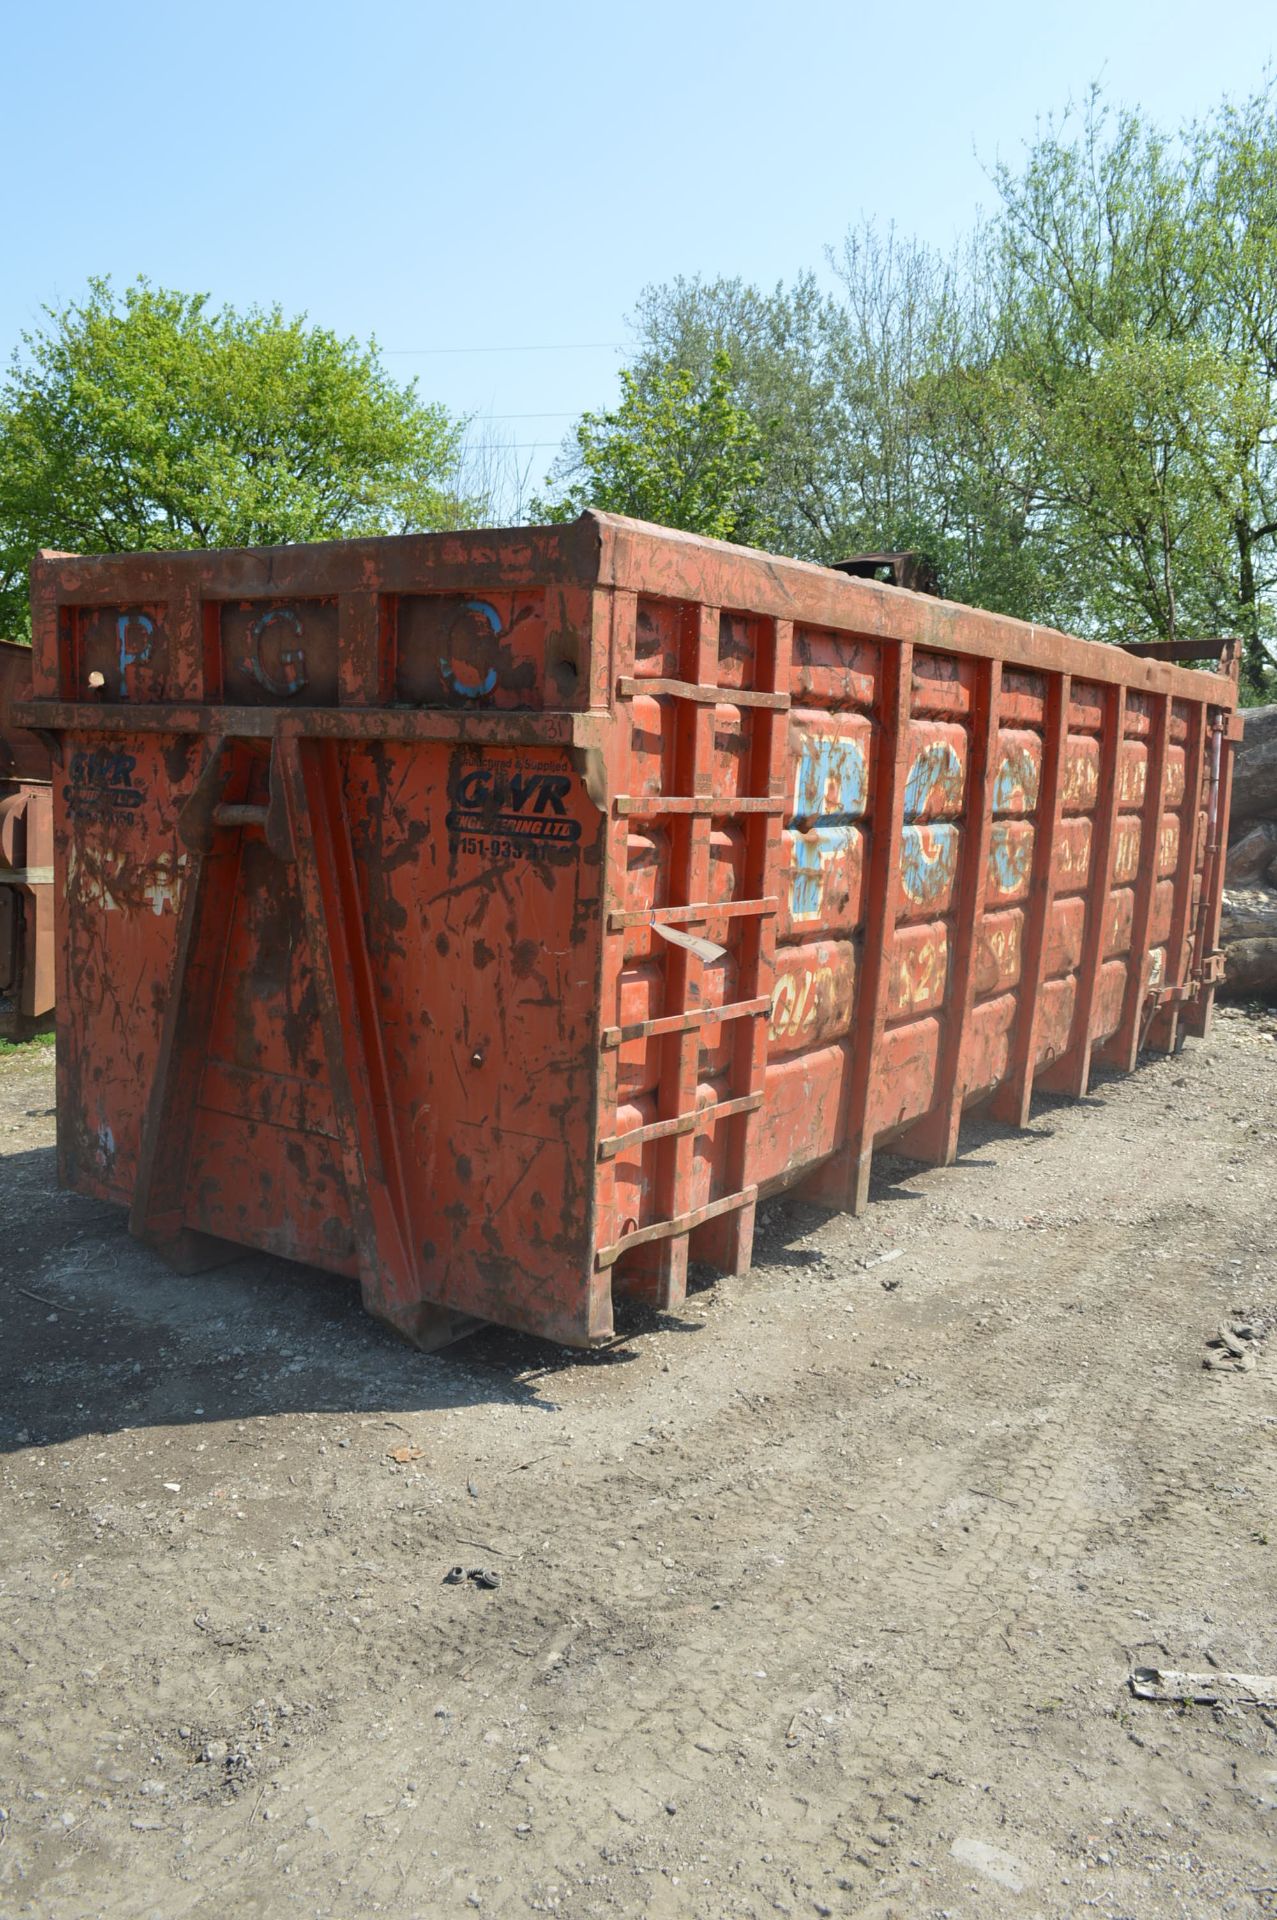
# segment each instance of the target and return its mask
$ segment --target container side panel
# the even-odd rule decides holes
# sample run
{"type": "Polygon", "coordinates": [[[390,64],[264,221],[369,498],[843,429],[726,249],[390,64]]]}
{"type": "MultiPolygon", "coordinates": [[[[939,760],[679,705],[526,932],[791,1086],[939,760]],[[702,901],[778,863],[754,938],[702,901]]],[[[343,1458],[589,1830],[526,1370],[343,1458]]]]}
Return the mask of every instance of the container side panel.
{"type": "MultiPolygon", "coordinates": [[[[942,1097],[940,1079],[946,1034],[955,1042],[955,1071],[963,1008],[956,1006],[950,957],[965,950],[958,915],[964,869],[975,856],[982,791],[972,780],[973,716],[984,662],[918,653],[913,662],[908,720],[904,727],[905,773],[894,936],[891,940],[886,1021],[869,1109],[870,1133],[881,1140],[929,1114],[942,1097]]],[[[917,1132],[909,1144],[928,1158],[946,1158],[943,1148],[920,1145],[917,1132]]]]}
{"type": "MultiPolygon", "coordinates": [[[[1076,995],[1076,974],[1082,964],[1092,875],[1094,820],[1100,789],[1101,753],[1098,735],[1104,719],[1103,690],[1097,685],[1075,682],[1071,686],[1061,774],[1060,817],[1057,826],[1050,879],[1050,905],[1043,958],[1043,1007],[1037,1033],[1035,1069],[1053,1060],[1067,1045],[1076,995]]],[[[1138,858],[1139,820],[1135,820],[1130,846],[1138,858]]]]}
{"type": "Polygon", "coordinates": [[[598,1027],[597,994],[602,823],[567,755],[467,748],[374,746],[349,752],[345,777],[353,843],[361,876],[370,950],[376,957],[381,1022],[415,1251],[430,1299],[462,1312],[579,1339],[591,1336],[588,1281],[594,1223],[590,1179],[598,1027]]]}
{"type": "Polygon", "coordinates": [[[177,917],[188,858],[176,838],[176,815],[195,777],[193,748],[154,734],[96,736],[79,734],[54,770],[56,848],[65,975],[58,1008],[61,1077],[58,1122],[61,1178],[76,1189],[123,1201],[131,1196],[177,929],[177,917]]]}
{"type": "MultiPolygon", "coordinates": [[[[518,593],[489,591],[483,594],[411,594],[398,597],[394,688],[397,699],[413,704],[468,709],[480,704],[506,709],[535,708],[561,704],[557,684],[547,700],[547,612],[545,591],[530,588],[518,593]]],[[[555,678],[563,679],[563,654],[557,656],[555,678]]]]}
{"type": "Polygon", "coordinates": [[[1119,862],[1135,857],[1128,879],[1137,871],[1142,831],[1138,816],[1122,810],[1142,803],[1146,781],[1147,749],[1126,735],[1127,688],[1119,684],[1100,689],[1098,735],[1070,735],[1070,750],[1080,738],[1089,744],[1085,755],[1073,754],[1073,764],[1087,768],[1082,793],[1066,787],[1066,807],[1092,815],[1092,830],[1085,895],[1085,928],[1082,954],[1073,978],[1072,1019],[1065,1043],[1040,1073],[1041,1084],[1053,1091],[1082,1095],[1089,1083],[1093,1047],[1098,1023],[1111,1033],[1120,1022],[1121,994],[1118,990],[1117,1013],[1113,1013],[1114,980],[1123,981],[1126,971],[1121,962],[1104,963],[1104,932],[1119,862]]]}
{"type": "Polygon", "coordinates": [[[1227,681],[883,587],[610,518],[586,516],[575,529],[451,535],[235,553],[40,559],[33,574],[36,701],[26,718],[63,735],[57,802],[60,1162],[70,1185],[133,1204],[133,1230],[178,1258],[206,1234],[357,1276],[369,1306],[423,1344],[470,1316],[585,1345],[610,1333],[613,1286],[669,1308],[682,1298],[689,1256],[738,1272],[749,1262],[757,1194],[794,1185],[833,1205],[862,1207],[877,1145],[937,1161],[953,1156],[963,1111],[987,1099],[998,1116],[1023,1125],[1036,1083],[1080,1092],[1096,1057],[1128,1068],[1146,1038],[1168,1047],[1209,1020],[1228,796],[1227,681]]]}
{"type": "Polygon", "coordinates": [[[294,707],[331,706],[337,704],[339,671],[338,604],[334,597],[234,601],[214,610],[218,615],[220,697],[230,704],[274,706],[285,700],[294,707]]]}
{"type": "Polygon", "coordinates": [[[760,1119],[757,1176],[761,1192],[775,1191],[791,1184],[834,1153],[842,1142],[839,1117],[850,1060],[850,1043],[845,1042],[770,1063],[766,1078],[766,1096],[760,1119]]]}
{"type": "Polygon", "coordinates": [[[150,702],[176,697],[172,667],[173,647],[167,606],[154,601],[136,605],[75,609],[69,624],[69,646],[73,696],[86,700],[150,702]]]}
{"type": "MultiPolygon", "coordinates": [[[[590,1313],[591,1204],[582,1169],[588,1166],[595,1056],[601,820],[566,754],[370,742],[344,749],[342,783],[392,1103],[391,1124],[404,1174],[409,1254],[424,1299],[439,1307],[582,1341],[598,1335],[590,1313]]],[[[252,827],[244,833],[218,997],[201,1082],[186,1226],[341,1272],[360,1271],[349,1186],[296,870],[252,827]]]]}
{"type": "MultiPolygon", "coordinates": [[[[348,1191],[340,1161],[339,1130],[314,985],[314,960],[306,936],[295,867],[275,857],[258,830],[242,835],[236,885],[220,965],[220,988],[208,1033],[200,1082],[185,1224],[200,1231],[346,1273],[357,1270],[348,1191]]],[[[249,766],[246,797],[264,798],[266,761],[260,755],[249,766]]]]}
{"type": "MultiPolygon", "coordinates": [[[[689,1251],[733,1272],[747,1266],[753,1228],[756,1161],[765,1148],[754,1121],[764,1103],[768,1004],[781,995],[782,1046],[796,1052],[845,1027],[841,1001],[856,968],[849,942],[820,942],[820,916],[799,899],[801,953],[775,961],[779,890],[801,891],[801,879],[785,874],[781,826],[789,775],[788,688],[793,641],[791,624],[732,608],[618,595],[614,631],[620,694],[611,760],[617,793],[612,845],[622,857],[615,945],[604,966],[605,1019],[617,1022],[599,1077],[603,1110],[615,1115],[598,1182],[603,1241],[598,1258],[622,1290],[668,1308],[682,1297],[689,1251]]],[[[844,772],[850,781],[867,748],[867,730],[839,741],[841,720],[814,709],[805,716],[825,745],[811,749],[811,804],[818,812],[844,772]]]]}
{"type": "Polygon", "coordinates": [[[218,1237],[355,1278],[360,1271],[338,1143],[319,1130],[259,1122],[243,1114],[210,1107],[204,1094],[197,1117],[191,1156],[199,1183],[188,1208],[187,1224],[218,1237]]]}

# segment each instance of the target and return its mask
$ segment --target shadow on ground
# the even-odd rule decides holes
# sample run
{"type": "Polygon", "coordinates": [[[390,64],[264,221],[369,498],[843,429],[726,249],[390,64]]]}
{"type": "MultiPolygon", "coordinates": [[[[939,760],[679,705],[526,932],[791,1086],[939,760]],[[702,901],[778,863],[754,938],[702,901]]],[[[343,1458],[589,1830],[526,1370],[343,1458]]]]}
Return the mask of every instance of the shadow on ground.
{"type": "MultiPolygon", "coordinates": [[[[0,1194],[0,1325],[0,1453],[35,1445],[50,1447],[86,1433],[240,1420],[300,1412],[413,1412],[495,1402],[557,1413],[554,1380],[570,1369],[625,1367],[639,1358],[638,1340],[647,1333],[699,1333],[716,1276],[696,1271],[687,1313],[661,1313],[628,1301],[617,1304],[617,1339],[601,1349],[582,1353],[509,1330],[490,1327],[436,1354],[418,1353],[365,1313],[354,1281],[255,1252],[218,1269],[183,1277],[128,1235],[125,1209],[57,1189],[55,1149],[49,1147],[5,1156],[0,1194]]],[[[791,1245],[824,1217],[821,1210],[779,1201],[762,1210],[759,1259],[775,1265],[805,1265],[817,1257],[791,1245]]]]}
{"type": "MultiPolygon", "coordinates": [[[[0,1453],[31,1445],[53,1446],[83,1433],[256,1418],[299,1412],[415,1412],[477,1404],[521,1405],[553,1414],[555,1378],[574,1368],[623,1368],[639,1358],[643,1334],[702,1331],[716,1275],[693,1268],[688,1314],[662,1314],[630,1302],[617,1302],[617,1339],[602,1349],[582,1353],[494,1326],[430,1356],[411,1349],[364,1311],[355,1282],[291,1262],[253,1252],[221,1269],[182,1277],[128,1235],[125,1209],[58,1190],[52,1146],[5,1155],[0,1190],[0,1453]]],[[[792,1193],[759,1208],[755,1266],[793,1270],[821,1264],[825,1256],[804,1243],[829,1215],[792,1193]]],[[[876,1159],[871,1197],[925,1200],[924,1167],[884,1151],[876,1159]]],[[[979,1150],[1007,1143],[1007,1129],[973,1118],[964,1124],[958,1168],[991,1165],[979,1150]]],[[[1035,1103],[1035,1133],[1054,1103],[1035,1103]]]]}

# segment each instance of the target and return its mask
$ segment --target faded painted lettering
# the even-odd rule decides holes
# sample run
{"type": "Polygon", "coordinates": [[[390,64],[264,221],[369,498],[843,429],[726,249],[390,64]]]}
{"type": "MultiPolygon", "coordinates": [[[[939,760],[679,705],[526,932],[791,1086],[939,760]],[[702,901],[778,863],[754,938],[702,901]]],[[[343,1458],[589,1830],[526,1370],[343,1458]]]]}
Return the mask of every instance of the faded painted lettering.
{"type": "Polygon", "coordinates": [[[779,975],[774,984],[769,1029],[771,1039],[775,1042],[799,1040],[814,1029],[818,1023],[822,993],[832,995],[834,984],[833,970],[826,965],[812,968],[788,971],[779,975]]]}
{"type": "Polygon", "coordinates": [[[1121,755],[1118,785],[1120,804],[1131,807],[1137,807],[1144,798],[1147,780],[1147,759],[1143,749],[1138,743],[1126,742],[1121,755]]]}
{"type": "Polygon", "coordinates": [[[1027,746],[1017,745],[1005,751],[999,764],[994,786],[993,809],[996,814],[1029,813],[1035,809],[1038,801],[1040,769],[1038,760],[1027,746]]]}
{"type": "Polygon", "coordinates": [[[956,870],[958,849],[958,830],[951,822],[928,825],[906,824],[902,830],[900,872],[902,887],[911,900],[919,904],[932,904],[942,898],[951,887],[956,870]]]}
{"type": "Polygon", "coordinates": [[[1020,913],[1014,913],[986,919],[981,930],[981,939],[985,964],[979,983],[982,990],[987,991],[1014,983],[1020,976],[1023,922],[1020,913]]]}
{"type": "MultiPolygon", "coordinates": [[[[448,691],[464,699],[476,699],[485,697],[496,689],[498,677],[496,667],[490,664],[484,672],[467,661],[459,672],[452,658],[444,656],[439,659],[439,668],[442,681],[448,691]]],[[[484,622],[492,635],[499,639],[502,631],[500,616],[489,602],[475,599],[465,601],[462,611],[474,615],[482,628],[484,622]]]]}
{"type": "Polygon", "coordinates": [[[1098,791],[1099,773],[1099,745],[1093,738],[1071,735],[1068,739],[1065,752],[1063,786],[1063,804],[1067,811],[1093,811],[1098,791]]]}
{"type": "Polygon", "coordinates": [[[830,866],[846,853],[867,804],[867,772],[865,752],[860,742],[840,735],[803,734],[795,771],[793,814],[788,824],[795,832],[790,883],[790,919],[795,923],[821,920],[826,878],[830,866]]]}
{"type": "Polygon", "coordinates": [[[117,619],[118,662],[122,695],[127,688],[127,670],[132,664],[148,662],[151,658],[154,632],[154,622],[146,614],[123,612],[117,619]],[[130,631],[138,628],[142,637],[137,641],[132,640],[130,631]]]}
{"type": "Polygon", "coordinates": [[[905,789],[904,816],[906,821],[920,821],[932,812],[954,812],[961,808],[963,792],[963,769],[957,753],[949,741],[933,740],[919,751],[912,762],[905,789]],[[938,795],[939,807],[933,804],[938,795]]]}
{"type": "Polygon", "coordinates": [[[890,1011],[894,1014],[925,1011],[939,1004],[943,1000],[948,968],[948,944],[944,927],[928,928],[923,938],[897,937],[892,958],[893,974],[890,1011]]]}
{"type": "Polygon", "coordinates": [[[451,808],[445,821],[451,843],[461,851],[482,853],[494,858],[527,859],[548,855],[553,849],[574,847],[581,837],[581,824],[568,813],[567,798],[572,786],[571,775],[539,768],[511,767],[504,763],[462,764],[454,772],[450,785],[451,808]]]}
{"type": "Polygon", "coordinates": [[[1116,881],[1129,881],[1135,877],[1139,868],[1141,841],[1141,828],[1139,820],[1121,822],[1116,836],[1113,873],[1116,881]]]}
{"type": "Polygon", "coordinates": [[[992,823],[989,841],[989,869],[994,888],[999,896],[1009,899],[1018,898],[1026,889],[1029,881],[1034,849],[1034,832],[1031,826],[1016,820],[1000,820],[992,823]]]}
{"type": "Polygon", "coordinates": [[[68,854],[66,874],[66,895],[81,904],[107,912],[164,914],[177,912],[180,902],[181,888],[189,857],[185,852],[161,851],[152,861],[139,861],[118,849],[105,845],[72,841],[68,854]]]}
{"type": "Polygon", "coordinates": [[[818,1045],[834,1034],[845,1032],[850,1024],[855,991],[855,952],[849,942],[839,941],[783,950],[778,959],[769,1022],[769,1038],[773,1050],[783,1052],[818,1045]]]}
{"type": "Polygon", "coordinates": [[[268,691],[281,698],[292,697],[307,685],[306,655],[302,645],[303,629],[300,617],[291,608],[279,607],[270,609],[258,617],[251,627],[249,652],[243,664],[246,671],[268,691]],[[278,657],[278,671],[274,670],[264,657],[263,647],[269,637],[274,642],[278,657]]]}
{"type": "Polygon", "coordinates": [[[65,798],[68,815],[73,819],[96,818],[127,818],[143,804],[146,790],[133,779],[137,760],[132,754],[108,748],[78,750],[72,756],[68,770],[65,798]]]}

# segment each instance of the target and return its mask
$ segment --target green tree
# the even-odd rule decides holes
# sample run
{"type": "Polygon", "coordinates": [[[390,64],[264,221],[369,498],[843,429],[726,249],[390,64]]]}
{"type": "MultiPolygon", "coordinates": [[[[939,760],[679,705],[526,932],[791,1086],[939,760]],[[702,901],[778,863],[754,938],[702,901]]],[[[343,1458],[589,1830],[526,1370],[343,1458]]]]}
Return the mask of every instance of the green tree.
{"type": "Polygon", "coordinates": [[[573,444],[550,475],[561,491],[551,500],[533,499],[531,517],[567,520],[590,506],[713,537],[745,543],[765,543],[772,532],[759,510],[758,489],[764,468],[763,431],[731,394],[731,362],[725,353],[715,352],[703,379],[686,367],[660,367],[645,382],[631,369],[621,371],[622,399],[615,411],[583,414],[574,431],[573,444]]]}
{"type": "Polygon", "coordinates": [[[717,362],[728,362],[732,403],[758,428],[759,471],[752,489],[751,519],[781,551],[811,558],[837,537],[827,524],[827,506],[834,493],[827,472],[838,457],[842,427],[828,365],[828,329],[833,306],[812,275],[801,275],[791,289],[759,290],[738,279],[683,278],[643,289],[630,322],[637,341],[630,371],[642,396],[654,395],[672,368],[690,377],[695,392],[707,391],[717,362]]]}
{"type": "Polygon", "coordinates": [[[1007,332],[1008,287],[993,234],[980,223],[949,255],[868,226],[852,231],[831,261],[842,290],[831,328],[835,385],[844,419],[834,507],[842,548],[915,548],[929,559],[943,594],[1032,619],[1048,594],[1056,556],[1039,534],[1044,460],[1040,449],[1025,431],[1002,378],[1007,332]]]}
{"type": "Polygon", "coordinates": [[[1035,455],[1004,406],[994,406],[987,374],[998,355],[997,259],[982,232],[948,259],[893,232],[881,236],[869,225],[851,233],[830,261],[838,291],[822,292],[813,274],[766,292],[736,280],[681,279],[643,290],[631,323],[638,337],[630,373],[645,395],[673,368],[704,384],[717,353],[731,360],[733,401],[759,426],[761,465],[752,511],[781,551],[825,563],[860,549],[914,548],[927,555],[947,593],[1033,617],[1042,595],[1042,552],[1025,538],[1036,499],[1035,455]]]}
{"type": "Polygon", "coordinates": [[[1277,581],[1277,123],[1267,88],[1241,107],[1226,105],[1173,141],[1129,111],[1112,116],[1094,91],[1080,116],[1040,135],[1020,170],[998,169],[1000,253],[1012,292],[1002,377],[1045,461],[1042,526],[1066,551],[1072,592],[1059,611],[1102,637],[1188,637],[1198,632],[1242,632],[1248,688],[1259,694],[1271,674],[1272,590],[1277,581]]]}
{"type": "Polygon", "coordinates": [[[1172,137],[1130,112],[1109,112],[1099,94],[1038,133],[1019,164],[994,169],[997,205],[949,255],[862,226],[830,257],[832,291],[808,274],[769,293],[736,280],[679,280],[644,290],[632,322],[637,336],[626,389],[652,403],[675,374],[703,393],[718,354],[731,361],[731,403],[758,426],[759,474],[742,517],[769,529],[778,550],[825,562],[857,549],[918,548],[929,558],[947,595],[1110,641],[1242,634],[1248,697],[1277,694],[1277,118],[1271,86],[1239,105],[1227,103],[1172,137]]]}
{"type": "Polygon", "coordinates": [[[48,326],[25,337],[0,390],[0,632],[26,631],[26,568],[38,547],[87,552],[267,544],[454,526],[481,515],[483,505],[458,495],[463,423],[391,379],[376,350],[272,309],[214,310],[206,297],[159,289],[141,279],[118,295],[108,280],[93,280],[85,300],[48,313],[48,326]]]}

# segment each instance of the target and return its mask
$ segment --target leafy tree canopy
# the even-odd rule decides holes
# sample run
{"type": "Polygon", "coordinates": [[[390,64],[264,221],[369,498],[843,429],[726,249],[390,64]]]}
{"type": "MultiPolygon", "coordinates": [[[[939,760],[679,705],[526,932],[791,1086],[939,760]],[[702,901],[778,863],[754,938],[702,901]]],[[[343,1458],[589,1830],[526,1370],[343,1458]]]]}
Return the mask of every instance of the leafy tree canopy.
{"type": "Polygon", "coordinates": [[[388,376],[376,350],[272,309],[212,309],[207,296],[176,293],[139,280],[120,294],[104,279],[91,281],[86,298],[47,315],[47,326],[26,336],[0,389],[0,633],[26,629],[26,568],[38,547],[84,552],[284,543],[332,537],[456,526],[476,516],[477,504],[458,497],[458,465],[464,424],[388,376]]]}
{"type": "Polygon", "coordinates": [[[627,514],[712,537],[752,543],[765,540],[769,531],[759,490],[764,471],[763,430],[747,409],[731,398],[731,361],[724,351],[713,352],[703,381],[688,367],[658,365],[644,381],[631,369],[621,372],[622,400],[613,412],[583,414],[574,431],[574,449],[560,470],[566,484],[557,499],[532,501],[531,514],[558,521],[575,517],[585,506],[627,514]]]}
{"type": "Polygon", "coordinates": [[[948,595],[1105,640],[1242,635],[1249,697],[1277,695],[1277,115],[1270,86],[1169,136],[1134,112],[1110,112],[1098,92],[1034,139],[1019,165],[994,168],[995,207],[948,256],[872,225],[849,233],[822,282],[810,273],[768,292],[737,280],[680,279],[644,290],[632,320],[636,340],[618,413],[582,420],[555,474],[576,505],[592,500],[689,527],[719,523],[801,557],[830,562],[851,551],[913,547],[927,555],[948,595]],[[687,423],[712,394],[739,447],[749,446],[742,422],[758,429],[748,459],[700,470],[693,506],[674,488],[651,488],[653,469],[683,470],[687,423]]]}

